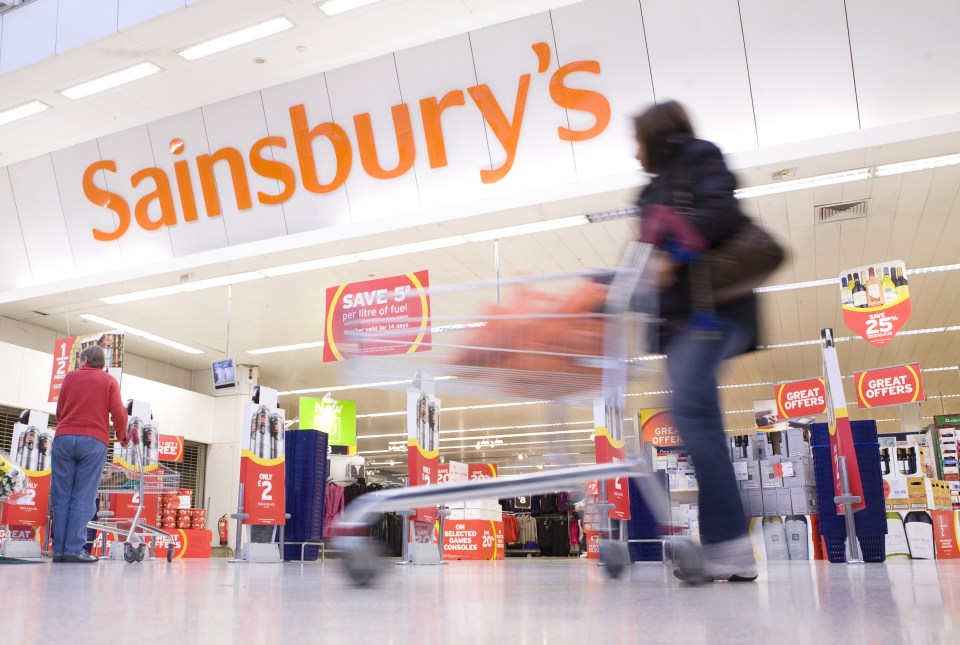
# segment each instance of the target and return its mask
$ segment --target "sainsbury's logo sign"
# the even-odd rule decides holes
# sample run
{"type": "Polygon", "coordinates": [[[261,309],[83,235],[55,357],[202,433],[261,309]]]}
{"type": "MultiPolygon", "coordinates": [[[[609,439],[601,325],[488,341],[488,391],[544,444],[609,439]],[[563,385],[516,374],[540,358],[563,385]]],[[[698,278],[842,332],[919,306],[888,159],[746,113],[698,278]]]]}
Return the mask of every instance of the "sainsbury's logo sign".
{"type": "MultiPolygon", "coordinates": [[[[233,198],[240,212],[252,208],[255,200],[264,205],[282,204],[292,196],[298,185],[311,193],[322,194],[339,190],[354,170],[354,141],[363,173],[375,179],[386,180],[400,177],[411,170],[418,153],[426,154],[431,170],[448,166],[442,116],[447,110],[476,108],[506,154],[500,166],[478,171],[481,184],[495,184],[509,173],[515,162],[533,74],[520,75],[510,116],[486,83],[450,91],[441,98],[429,97],[418,100],[424,140],[416,142],[408,103],[391,106],[395,142],[399,154],[396,166],[384,169],[379,159],[370,113],[355,114],[351,132],[336,122],[309,123],[303,103],[288,109],[297,167],[273,159],[272,148],[286,149],[291,143],[284,136],[269,136],[255,141],[246,153],[229,146],[192,159],[200,183],[198,196],[191,175],[187,143],[175,137],[168,146],[172,155],[182,158],[174,162],[174,178],[158,166],[140,169],[124,180],[133,188],[142,191],[134,204],[94,181],[98,172],[117,174],[117,161],[107,158],[88,165],[81,180],[84,194],[91,203],[109,209],[117,216],[117,226],[112,230],[91,229],[95,240],[107,242],[120,239],[134,223],[148,232],[179,224],[174,200],[178,200],[184,221],[197,221],[202,214],[209,218],[221,216],[221,187],[213,174],[216,164],[225,164],[229,171],[233,198]],[[313,144],[323,138],[334,152],[333,168],[318,168],[313,144]],[[278,192],[251,192],[246,161],[254,174],[277,182],[278,192]]],[[[562,66],[551,75],[548,86],[551,100],[560,107],[593,115],[593,125],[577,131],[558,123],[556,127],[558,139],[567,142],[587,141],[600,135],[609,126],[611,111],[608,99],[600,92],[572,87],[567,78],[576,73],[602,74],[598,60],[580,60],[562,66]]],[[[546,74],[551,58],[550,46],[542,41],[531,46],[537,58],[538,74],[546,74]]]]}

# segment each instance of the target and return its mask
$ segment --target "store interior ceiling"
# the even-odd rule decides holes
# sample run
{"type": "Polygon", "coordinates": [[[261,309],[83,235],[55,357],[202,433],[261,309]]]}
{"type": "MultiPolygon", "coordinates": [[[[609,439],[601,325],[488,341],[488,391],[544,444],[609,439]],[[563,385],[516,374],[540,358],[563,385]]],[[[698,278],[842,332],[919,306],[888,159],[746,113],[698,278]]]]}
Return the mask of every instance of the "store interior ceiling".
{"type": "MultiPolygon", "coordinates": [[[[350,387],[379,381],[407,365],[441,376],[450,350],[351,365],[323,362],[320,345],[294,351],[250,355],[250,350],[323,341],[326,287],[428,269],[435,327],[478,320],[489,303],[524,296],[515,286],[495,287],[498,279],[579,272],[616,266],[635,232],[633,219],[617,217],[572,227],[407,254],[118,304],[104,304],[102,297],[212,277],[515,225],[630,208],[638,190],[634,188],[456,219],[439,225],[424,226],[205,267],[188,276],[171,273],[26,298],[0,305],[0,316],[37,325],[61,335],[87,335],[108,329],[79,316],[91,313],[204,351],[196,356],[127,334],[126,352],[197,373],[229,354],[240,364],[259,366],[260,383],[287,392],[310,390],[306,396],[357,400],[359,452],[385,474],[405,471],[405,386],[350,387]]],[[[0,129],[0,166],[221,100],[400,49],[568,4],[563,1],[389,0],[330,19],[308,2],[274,0],[209,0],[0,78],[4,106],[38,97],[56,109],[0,129]],[[174,54],[182,47],[280,13],[294,21],[298,28],[191,64],[174,54]],[[78,68],[91,78],[147,56],[166,72],[81,101],[69,101],[56,92],[77,79],[78,68]]],[[[754,426],[753,401],[773,397],[773,384],[821,375],[820,329],[835,329],[841,372],[920,362],[927,399],[919,408],[925,424],[936,414],[960,411],[960,165],[741,200],[744,208],[789,248],[789,259],[768,282],[778,286],[833,278],[848,268],[900,259],[907,265],[914,313],[902,333],[881,349],[855,338],[843,323],[836,284],[805,286],[760,294],[764,344],[778,346],[734,359],[722,370],[720,398],[728,431],[747,432],[754,426]],[[818,222],[818,206],[865,200],[866,216],[818,222]],[[941,272],[915,273],[924,267],[948,267],[941,272]]],[[[441,456],[446,460],[499,463],[506,473],[592,461],[592,411],[589,406],[539,402],[514,396],[493,397],[488,386],[471,395],[470,385],[436,383],[442,404],[441,456]]],[[[950,135],[805,157],[737,170],[742,186],[765,184],[783,167],[803,177],[960,152],[960,133],[950,135]]],[[[666,405],[661,361],[649,361],[629,386],[625,416],[633,421],[635,410],[666,405]]],[[[862,411],[849,405],[853,419],[877,419],[881,433],[900,429],[898,407],[862,411]]],[[[298,393],[280,396],[289,420],[298,417],[298,393]]],[[[455,344],[464,333],[437,331],[434,343],[455,344]]],[[[846,380],[847,400],[855,399],[851,380],[846,380]]]]}

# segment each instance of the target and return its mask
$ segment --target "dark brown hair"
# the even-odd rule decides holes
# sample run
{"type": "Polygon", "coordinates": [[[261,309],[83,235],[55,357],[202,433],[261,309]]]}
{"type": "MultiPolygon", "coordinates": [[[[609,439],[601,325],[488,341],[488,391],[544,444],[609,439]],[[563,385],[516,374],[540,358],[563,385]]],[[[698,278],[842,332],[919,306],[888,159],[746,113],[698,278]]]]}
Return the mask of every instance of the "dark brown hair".
{"type": "Polygon", "coordinates": [[[653,105],[634,118],[636,138],[640,148],[640,160],[644,170],[650,173],[659,173],[666,156],[668,139],[674,134],[683,134],[694,136],[694,131],[687,113],[681,104],[673,100],[653,105]]]}
{"type": "Polygon", "coordinates": [[[93,368],[102,369],[105,364],[105,356],[102,348],[97,345],[91,345],[82,350],[79,357],[82,365],[93,368]]]}

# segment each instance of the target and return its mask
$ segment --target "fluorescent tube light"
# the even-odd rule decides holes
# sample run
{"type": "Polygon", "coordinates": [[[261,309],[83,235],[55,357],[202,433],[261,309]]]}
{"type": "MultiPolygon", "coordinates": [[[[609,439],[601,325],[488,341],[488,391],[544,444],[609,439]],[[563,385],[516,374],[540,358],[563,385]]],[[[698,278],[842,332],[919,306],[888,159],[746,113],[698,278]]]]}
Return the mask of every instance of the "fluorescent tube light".
{"type": "Polygon", "coordinates": [[[62,95],[74,100],[86,97],[137,80],[159,73],[161,68],[150,62],[144,62],[118,71],[77,85],[60,91],[62,95]]]}
{"type": "Polygon", "coordinates": [[[118,304],[140,300],[149,298],[175,294],[181,292],[180,288],[169,286],[152,289],[100,298],[101,301],[108,304],[118,304]]]}
{"type": "Polygon", "coordinates": [[[15,107],[0,111],[0,125],[4,125],[48,110],[50,106],[40,101],[34,100],[15,107]]]}
{"type": "Polygon", "coordinates": [[[321,11],[328,16],[332,16],[375,3],[380,0],[327,0],[314,5],[321,11]]]}
{"type": "Polygon", "coordinates": [[[424,251],[435,250],[465,244],[468,240],[463,236],[453,236],[442,238],[389,247],[362,252],[355,254],[362,260],[371,260],[424,251]]]}
{"type": "Polygon", "coordinates": [[[794,180],[790,180],[735,190],[735,197],[742,199],[758,197],[844,183],[868,179],[872,176],[869,168],[858,169],[794,180]]]}
{"type": "Polygon", "coordinates": [[[213,287],[236,284],[261,279],[267,277],[263,273],[254,271],[229,275],[193,282],[187,282],[180,284],[178,288],[182,291],[189,292],[200,290],[213,287]]]}
{"type": "Polygon", "coordinates": [[[960,153],[904,162],[880,165],[876,166],[874,170],[874,176],[880,177],[925,170],[960,164],[960,153]]]}
{"type": "Polygon", "coordinates": [[[249,350],[245,353],[256,355],[268,354],[272,353],[276,353],[321,347],[325,344],[322,342],[305,342],[307,343],[302,343],[280,346],[249,350]]]}
{"type": "Polygon", "coordinates": [[[338,256],[273,267],[261,270],[262,273],[269,277],[274,277],[292,274],[302,272],[345,265],[357,262],[361,259],[355,254],[347,254],[338,256]]]}
{"type": "Polygon", "coordinates": [[[115,329],[156,342],[189,354],[203,354],[203,351],[183,344],[139,329],[131,326],[120,323],[91,314],[79,314],[83,319],[103,325],[110,329],[115,329]]]}
{"type": "Polygon", "coordinates": [[[586,215],[578,215],[571,217],[542,221],[467,234],[463,236],[470,242],[488,241],[538,232],[550,231],[573,227],[591,223],[586,215]]]}
{"type": "Polygon", "coordinates": [[[285,17],[281,16],[216,37],[177,52],[183,58],[192,61],[264,38],[288,30],[296,25],[285,17]]]}

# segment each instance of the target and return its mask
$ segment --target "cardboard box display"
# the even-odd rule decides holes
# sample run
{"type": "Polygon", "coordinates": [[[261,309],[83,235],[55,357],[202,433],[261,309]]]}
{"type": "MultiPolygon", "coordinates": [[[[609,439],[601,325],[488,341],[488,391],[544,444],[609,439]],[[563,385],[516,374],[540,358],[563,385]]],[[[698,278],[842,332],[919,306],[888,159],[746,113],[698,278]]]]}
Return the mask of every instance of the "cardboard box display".
{"type": "Polygon", "coordinates": [[[774,488],[769,488],[761,490],[763,509],[763,516],[771,516],[780,514],[779,509],[778,489],[774,488]]]}
{"type": "Polygon", "coordinates": [[[927,509],[927,499],[926,478],[922,477],[907,477],[908,497],[909,509],[927,509]]]}
{"type": "Polygon", "coordinates": [[[793,514],[791,489],[787,488],[777,489],[778,505],[778,514],[784,516],[793,514]]]}
{"type": "Polygon", "coordinates": [[[785,455],[791,457],[808,456],[811,454],[811,450],[808,433],[804,428],[788,428],[784,433],[786,444],[786,448],[785,455]]]}
{"type": "Polygon", "coordinates": [[[758,489],[759,490],[753,490],[747,491],[748,499],[748,506],[750,510],[749,515],[755,517],[761,517],[764,515],[763,496],[763,491],[758,489]]]}
{"type": "Polygon", "coordinates": [[[781,465],[780,457],[773,457],[769,459],[763,459],[759,461],[761,488],[765,489],[772,488],[779,488],[784,487],[783,478],[777,475],[775,471],[775,466],[781,465]]]}
{"type": "Polygon", "coordinates": [[[761,489],[761,480],[760,465],[758,461],[747,461],[739,460],[740,462],[746,464],[748,475],[746,480],[740,481],[740,489],[745,491],[761,489]]]}

